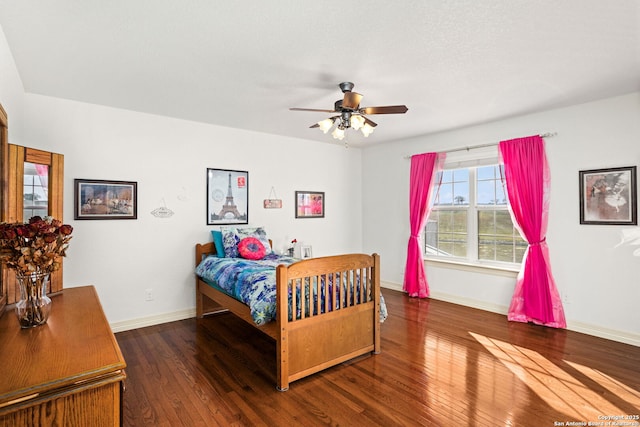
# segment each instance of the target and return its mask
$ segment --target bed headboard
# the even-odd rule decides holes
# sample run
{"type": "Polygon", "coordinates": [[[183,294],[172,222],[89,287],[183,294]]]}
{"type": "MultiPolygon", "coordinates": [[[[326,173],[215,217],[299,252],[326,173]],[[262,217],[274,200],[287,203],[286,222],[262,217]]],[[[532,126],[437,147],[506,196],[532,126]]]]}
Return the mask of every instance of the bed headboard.
{"type": "Polygon", "coordinates": [[[196,249],[195,266],[199,265],[202,260],[207,256],[216,254],[215,244],[212,242],[201,244],[196,244],[196,249]]]}

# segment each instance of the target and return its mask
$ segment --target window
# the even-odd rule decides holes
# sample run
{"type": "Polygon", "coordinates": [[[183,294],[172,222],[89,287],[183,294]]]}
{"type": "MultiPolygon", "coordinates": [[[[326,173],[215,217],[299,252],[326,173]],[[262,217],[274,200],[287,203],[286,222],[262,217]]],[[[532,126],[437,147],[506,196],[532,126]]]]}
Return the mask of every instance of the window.
{"type": "Polygon", "coordinates": [[[23,213],[23,218],[24,222],[28,222],[31,217],[35,216],[39,216],[43,217],[48,215],[48,179],[49,169],[48,165],[44,165],[24,162],[24,189],[23,196],[24,200],[23,213]]]}
{"type": "Polygon", "coordinates": [[[436,186],[432,200],[433,208],[425,228],[425,255],[430,258],[439,258],[484,264],[520,264],[528,243],[522,239],[512,222],[501,178],[502,165],[485,166],[445,170],[436,178],[441,182],[439,190],[436,186]]]}

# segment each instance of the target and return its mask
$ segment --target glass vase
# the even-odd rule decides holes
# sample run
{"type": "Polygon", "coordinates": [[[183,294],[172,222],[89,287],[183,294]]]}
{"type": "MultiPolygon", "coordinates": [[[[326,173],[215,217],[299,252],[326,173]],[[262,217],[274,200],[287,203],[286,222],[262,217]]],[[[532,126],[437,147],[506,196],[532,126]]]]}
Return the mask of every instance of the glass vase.
{"type": "Polygon", "coordinates": [[[51,309],[51,300],[46,294],[50,273],[36,272],[28,274],[15,274],[19,285],[21,299],[16,303],[15,308],[21,328],[29,328],[45,324],[49,316],[51,309]]]}

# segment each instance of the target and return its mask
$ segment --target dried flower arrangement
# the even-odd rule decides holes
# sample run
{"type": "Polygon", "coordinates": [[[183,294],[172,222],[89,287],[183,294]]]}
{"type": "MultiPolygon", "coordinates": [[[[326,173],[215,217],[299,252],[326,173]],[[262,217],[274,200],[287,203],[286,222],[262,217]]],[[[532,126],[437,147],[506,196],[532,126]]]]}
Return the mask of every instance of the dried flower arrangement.
{"type": "Polygon", "coordinates": [[[73,229],[71,225],[64,224],[60,221],[50,217],[43,218],[36,216],[30,219],[28,223],[0,223],[0,259],[10,268],[15,269],[18,274],[26,275],[36,272],[51,272],[57,270],[60,266],[59,258],[65,256],[73,229]]]}
{"type": "Polygon", "coordinates": [[[73,228],[51,217],[42,218],[36,215],[30,219],[28,223],[0,223],[0,260],[10,268],[16,270],[16,277],[20,286],[21,299],[15,304],[16,312],[21,327],[26,328],[42,325],[47,321],[50,312],[51,300],[45,295],[50,273],[60,268],[60,257],[66,256],[66,252],[73,228]]]}

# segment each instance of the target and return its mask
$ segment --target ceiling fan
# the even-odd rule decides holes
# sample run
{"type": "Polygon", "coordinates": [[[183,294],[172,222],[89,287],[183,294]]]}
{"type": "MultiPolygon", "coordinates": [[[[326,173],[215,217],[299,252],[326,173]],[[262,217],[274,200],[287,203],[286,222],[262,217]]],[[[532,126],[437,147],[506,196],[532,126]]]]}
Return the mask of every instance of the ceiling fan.
{"type": "Polygon", "coordinates": [[[332,135],[335,138],[341,140],[345,137],[345,130],[349,128],[361,131],[365,137],[372,133],[377,124],[366,117],[364,115],[381,114],[404,114],[409,110],[405,105],[401,105],[370,107],[360,107],[360,103],[362,95],[352,91],[355,83],[349,82],[343,82],[338,85],[344,94],[343,98],[336,101],[333,110],[321,109],[297,108],[290,108],[291,111],[307,111],[316,112],[339,113],[339,115],[334,116],[311,125],[310,128],[320,128],[325,134],[336,125],[332,135]]]}

